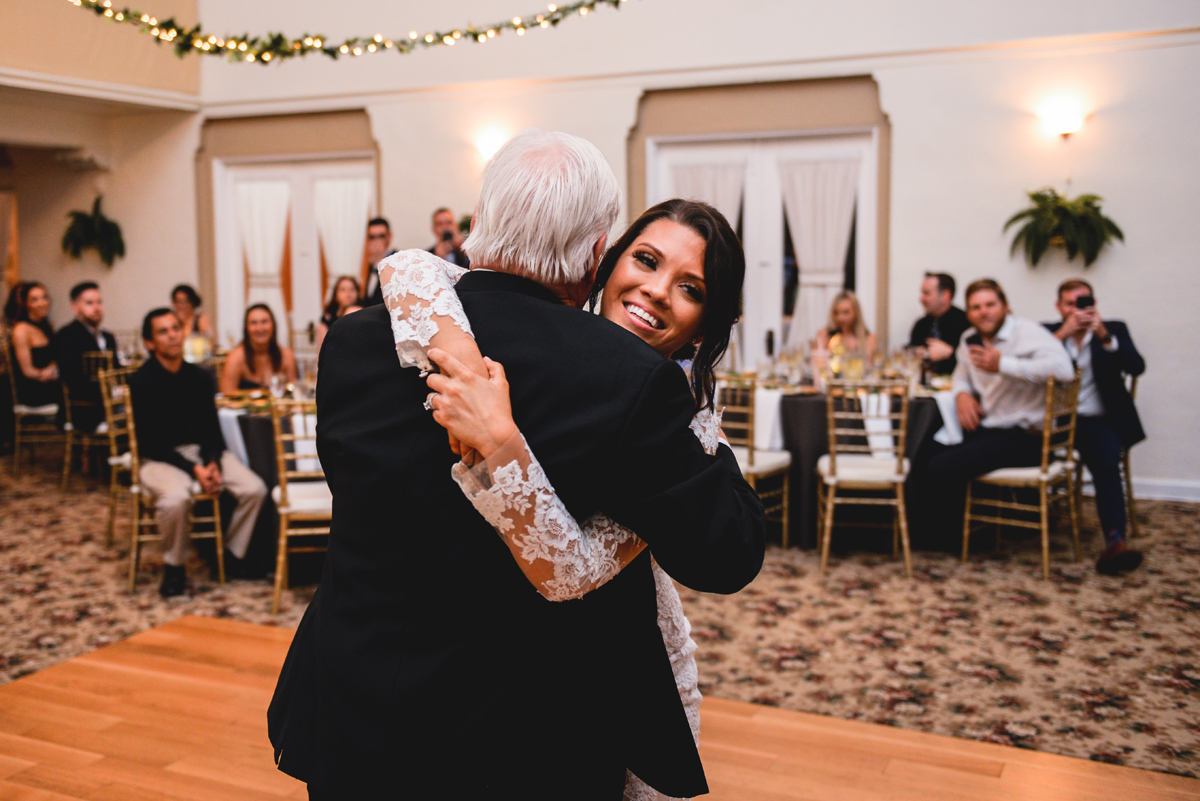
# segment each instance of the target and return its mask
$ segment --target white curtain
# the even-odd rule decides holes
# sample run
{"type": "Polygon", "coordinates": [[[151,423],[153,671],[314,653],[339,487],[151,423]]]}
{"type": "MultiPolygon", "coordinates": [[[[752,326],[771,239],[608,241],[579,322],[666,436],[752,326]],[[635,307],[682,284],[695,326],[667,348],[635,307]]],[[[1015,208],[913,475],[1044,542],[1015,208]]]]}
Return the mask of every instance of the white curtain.
{"type": "Polygon", "coordinates": [[[338,276],[347,275],[358,277],[362,263],[372,188],[370,178],[349,178],[318,180],[314,182],[314,210],[318,232],[327,267],[331,286],[338,276]]]}
{"type": "Polygon", "coordinates": [[[263,302],[272,309],[277,321],[279,340],[284,343],[289,342],[290,323],[282,289],[281,271],[290,203],[290,183],[286,181],[243,181],[236,185],[236,197],[239,227],[248,270],[248,289],[246,307],[263,302]]]}
{"type": "Polygon", "coordinates": [[[818,330],[827,322],[832,299],[844,285],[844,266],[854,215],[860,164],[857,159],[844,160],[780,162],[779,168],[786,216],[791,233],[799,274],[799,286],[786,346],[790,349],[797,349],[816,336],[818,330]]]}
{"type": "Polygon", "coordinates": [[[734,164],[696,165],[671,165],[672,196],[703,201],[713,206],[725,216],[731,227],[736,228],[741,205],[746,166],[743,162],[734,164]]]}

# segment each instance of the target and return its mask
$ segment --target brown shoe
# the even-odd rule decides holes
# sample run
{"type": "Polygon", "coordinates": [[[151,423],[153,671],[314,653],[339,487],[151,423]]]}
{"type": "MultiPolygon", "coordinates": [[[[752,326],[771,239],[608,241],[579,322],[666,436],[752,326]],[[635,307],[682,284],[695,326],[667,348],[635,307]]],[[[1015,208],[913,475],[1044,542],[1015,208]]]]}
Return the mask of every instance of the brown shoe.
{"type": "Polygon", "coordinates": [[[1141,552],[1128,548],[1123,541],[1118,541],[1107,548],[1099,558],[1096,564],[1097,572],[1104,575],[1117,575],[1122,572],[1131,571],[1139,567],[1144,559],[1141,552]]]}

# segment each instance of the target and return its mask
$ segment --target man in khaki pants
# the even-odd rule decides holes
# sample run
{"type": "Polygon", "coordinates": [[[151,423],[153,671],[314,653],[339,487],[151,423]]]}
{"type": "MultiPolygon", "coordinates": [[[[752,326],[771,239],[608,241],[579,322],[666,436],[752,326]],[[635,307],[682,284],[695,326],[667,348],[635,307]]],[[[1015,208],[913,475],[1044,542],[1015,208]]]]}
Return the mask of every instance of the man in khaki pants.
{"type": "Polygon", "coordinates": [[[151,311],[144,319],[142,334],[151,357],[130,379],[141,468],[139,478],[143,487],[155,497],[156,519],[163,546],[164,576],[159,592],[164,598],[182,594],[186,587],[185,565],[190,545],[189,517],[193,501],[193,483],[209,494],[227,490],[238,501],[225,536],[227,571],[236,578],[247,574],[243,561],[259,511],[268,491],[263,481],[226,449],[213,401],[215,390],[212,379],[201,368],[183,361],[183,327],[171,309],[162,308],[151,311]]]}

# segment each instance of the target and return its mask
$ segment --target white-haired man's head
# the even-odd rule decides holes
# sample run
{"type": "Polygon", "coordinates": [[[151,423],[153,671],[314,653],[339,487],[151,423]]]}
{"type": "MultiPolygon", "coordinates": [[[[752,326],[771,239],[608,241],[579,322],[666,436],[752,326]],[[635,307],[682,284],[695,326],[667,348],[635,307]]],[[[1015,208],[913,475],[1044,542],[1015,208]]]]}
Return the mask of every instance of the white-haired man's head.
{"type": "Polygon", "coordinates": [[[564,133],[529,128],[512,138],[495,154],[486,167],[471,234],[462,246],[474,265],[525,276],[544,285],[576,284],[584,278],[597,261],[596,244],[607,235],[619,212],[619,185],[612,169],[596,147],[584,139],[564,133]]]}

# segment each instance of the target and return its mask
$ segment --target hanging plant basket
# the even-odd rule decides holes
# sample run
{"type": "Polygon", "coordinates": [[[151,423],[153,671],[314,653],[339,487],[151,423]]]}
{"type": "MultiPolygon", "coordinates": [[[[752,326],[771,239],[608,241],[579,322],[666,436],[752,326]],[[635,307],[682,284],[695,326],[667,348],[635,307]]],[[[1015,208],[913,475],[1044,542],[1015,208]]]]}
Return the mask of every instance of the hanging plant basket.
{"type": "Polygon", "coordinates": [[[124,257],[126,250],[120,226],[114,221],[106,217],[101,210],[102,196],[96,196],[91,213],[75,210],[67,214],[71,221],[63,236],[62,243],[63,251],[77,260],[85,250],[94,249],[105,264],[111,268],[116,257],[124,257]]]}
{"type": "Polygon", "coordinates": [[[1071,200],[1050,187],[1028,194],[1032,205],[1011,216],[1004,226],[1004,231],[1022,222],[1011,243],[1010,256],[1022,248],[1031,266],[1035,266],[1050,247],[1064,247],[1070,260],[1082,254],[1085,266],[1091,266],[1103,248],[1114,238],[1124,241],[1123,232],[1112,220],[1102,214],[1100,205],[1102,198],[1093,194],[1082,194],[1071,200]]]}

